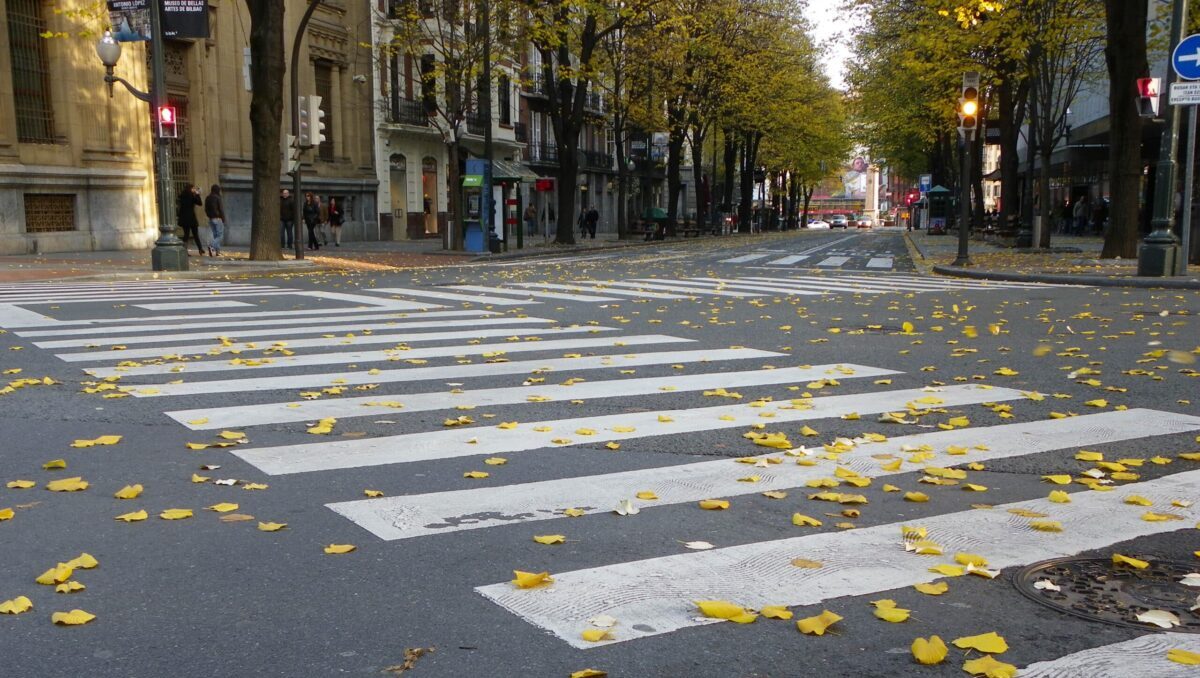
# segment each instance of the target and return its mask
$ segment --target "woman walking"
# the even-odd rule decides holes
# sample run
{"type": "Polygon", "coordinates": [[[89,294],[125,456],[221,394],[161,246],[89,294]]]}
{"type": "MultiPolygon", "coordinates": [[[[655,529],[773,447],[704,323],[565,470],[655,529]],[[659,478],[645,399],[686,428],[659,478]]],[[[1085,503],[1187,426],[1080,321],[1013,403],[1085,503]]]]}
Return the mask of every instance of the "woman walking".
{"type": "Polygon", "coordinates": [[[200,239],[198,227],[198,222],[195,212],[195,207],[202,205],[199,188],[193,184],[187,184],[178,196],[177,217],[178,225],[183,229],[183,240],[185,252],[189,235],[194,239],[199,255],[203,256],[204,252],[203,245],[200,239]]]}
{"type": "Polygon", "coordinates": [[[340,239],[341,229],[344,222],[344,213],[336,197],[330,197],[328,201],[328,220],[333,234],[335,247],[340,247],[340,239]]]}
{"type": "Polygon", "coordinates": [[[319,250],[320,244],[317,239],[316,228],[320,218],[320,210],[313,193],[306,193],[302,216],[306,227],[308,236],[307,247],[310,250],[319,250]]]}
{"type": "Polygon", "coordinates": [[[209,196],[205,199],[204,208],[209,221],[211,236],[208,249],[209,257],[220,256],[225,223],[225,214],[223,208],[223,200],[221,192],[221,187],[217,184],[212,184],[209,196]]]}

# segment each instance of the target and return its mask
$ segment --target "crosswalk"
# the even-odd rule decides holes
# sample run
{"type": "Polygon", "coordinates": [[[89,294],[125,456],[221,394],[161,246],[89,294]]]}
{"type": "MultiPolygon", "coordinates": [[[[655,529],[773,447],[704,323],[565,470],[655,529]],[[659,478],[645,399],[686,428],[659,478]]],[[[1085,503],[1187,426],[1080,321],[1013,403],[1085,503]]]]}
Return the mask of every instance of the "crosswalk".
{"type": "Polygon", "coordinates": [[[775,268],[796,267],[826,269],[869,269],[879,271],[890,271],[894,269],[896,257],[892,252],[880,252],[865,256],[855,252],[824,252],[817,254],[788,254],[781,256],[779,251],[761,250],[720,260],[721,264],[752,264],[756,267],[775,268]]]}
{"type": "MultiPolygon", "coordinates": [[[[780,294],[916,292],[1024,287],[902,276],[847,276],[823,280],[790,277],[696,278],[386,288],[328,295],[273,286],[215,285],[198,289],[225,296],[295,295],[335,306],[274,314],[223,303],[187,314],[144,316],[124,310],[108,316],[58,320],[40,304],[110,301],[103,288],[142,311],[179,289],[164,285],[101,287],[43,286],[0,290],[0,325],[95,378],[112,378],[117,394],[147,401],[189,431],[239,430],[255,441],[261,432],[285,430],[286,444],[241,444],[227,450],[267,476],[418,469],[456,459],[532,458],[549,467],[562,452],[606,454],[608,472],[507,483],[499,473],[485,486],[327,503],[328,509],[383,543],[441,539],[469,552],[472,532],[528,526],[546,534],[569,531],[568,520],[601,521],[620,505],[687,523],[686,505],[708,499],[746,501],[765,492],[804,494],[844,482],[839,493],[888,481],[912,487],[923,471],[1043,455],[1200,431],[1200,418],[1161,410],[1135,409],[1012,423],[988,414],[1028,396],[1028,392],[991,384],[891,387],[907,375],[882,364],[807,364],[781,351],[712,346],[694,337],[634,333],[598,324],[566,325],[525,306],[545,301],[587,304],[631,299],[750,298],[780,294]],[[723,439],[747,457],[674,457],[649,467],[607,452],[604,446],[696,439],[723,439]],[[342,423],[384,415],[399,423],[399,434],[325,438],[304,433],[306,426],[321,419],[342,423]],[[857,421],[884,434],[832,441],[796,434],[802,426],[857,421]],[[458,418],[491,407],[502,408],[517,420],[458,418]],[[563,417],[569,402],[599,403],[597,410],[563,417]],[[618,410],[607,406],[630,398],[661,405],[618,410]],[[789,432],[764,447],[742,438],[789,432]],[[979,424],[946,424],[955,415],[979,424]],[[443,411],[454,425],[436,425],[443,411]]],[[[814,605],[936,581],[944,576],[928,568],[947,559],[906,552],[901,536],[906,520],[844,530],[782,527],[774,538],[698,551],[596,553],[594,566],[552,573],[554,585],[524,589],[499,580],[473,582],[474,592],[500,609],[581,651],[675,633],[720,622],[697,614],[693,600],[723,599],[750,608],[814,605]],[[600,642],[582,639],[599,615],[620,621],[600,642]],[[817,569],[795,567],[796,558],[821,562],[817,569]]],[[[934,513],[917,521],[946,552],[980,553],[997,570],[1111,546],[1120,541],[1193,528],[1200,513],[1200,470],[1170,468],[1166,475],[1124,483],[1114,492],[1074,492],[1068,504],[1025,495],[990,508],[934,513]],[[1123,500],[1134,493],[1184,519],[1147,522],[1123,500]],[[1035,514],[1060,523],[1059,533],[1037,529],[1035,514]]],[[[1161,639],[1146,637],[1032,665],[1020,675],[1060,676],[1064,667],[1097,666],[1160,650],[1161,639]]],[[[1200,650],[1189,634],[1169,646],[1200,650]]],[[[1153,675],[1184,675],[1166,664],[1153,675]]]]}

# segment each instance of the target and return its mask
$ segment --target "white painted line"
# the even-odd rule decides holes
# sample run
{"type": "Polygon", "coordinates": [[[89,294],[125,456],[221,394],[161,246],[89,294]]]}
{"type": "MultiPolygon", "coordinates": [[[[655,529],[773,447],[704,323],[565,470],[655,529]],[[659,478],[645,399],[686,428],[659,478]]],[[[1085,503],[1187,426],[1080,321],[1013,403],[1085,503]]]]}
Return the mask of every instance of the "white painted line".
{"type": "MultiPolygon", "coordinates": [[[[523,339],[533,336],[543,337],[557,334],[590,332],[591,330],[612,331],[616,329],[601,326],[543,327],[529,327],[538,323],[550,323],[555,321],[544,319],[496,318],[493,322],[479,321],[445,321],[437,323],[413,323],[432,327],[471,326],[468,330],[437,332],[411,332],[409,327],[389,327],[384,332],[326,337],[297,339],[283,336],[277,337],[285,349],[358,347],[382,344],[404,344],[420,342],[479,339],[484,338],[517,336],[523,339]]],[[[266,351],[273,348],[273,341],[234,343],[228,346],[217,343],[159,346],[118,351],[102,350],[91,352],[56,354],[58,358],[66,362],[124,361],[171,356],[180,357],[197,356],[212,357],[227,354],[242,354],[249,351],[266,351]]],[[[262,356],[271,357],[269,352],[262,356]]]]}
{"type": "MultiPolygon", "coordinates": [[[[33,342],[39,348],[52,349],[100,346],[167,343],[194,340],[217,340],[222,336],[241,339],[267,337],[273,340],[281,340],[298,335],[340,332],[356,332],[382,330],[396,331],[417,328],[467,326],[499,324],[520,324],[524,320],[483,312],[487,316],[461,320],[446,320],[447,317],[459,317],[457,313],[478,317],[481,312],[460,312],[432,312],[428,314],[403,316],[395,313],[373,314],[353,317],[317,318],[306,318],[291,320],[266,320],[256,323],[252,321],[214,325],[202,331],[148,334],[143,327],[118,328],[127,331],[136,331],[142,334],[109,336],[78,335],[72,329],[72,338],[33,342]],[[386,322],[363,322],[369,320],[386,320],[386,322]],[[437,320],[425,320],[431,317],[437,320]]],[[[199,325],[171,325],[195,331],[199,325]]],[[[216,344],[206,344],[205,351],[216,344]]]]}
{"type": "Polygon", "coordinates": [[[792,256],[787,256],[771,261],[764,263],[768,266],[789,266],[803,260],[807,259],[808,255],[790,255],[792,256]]]}
{"type": "Polygon", "coordinates": [[[849,372],[835,370],[840,366],[831,364],[803,368],[799,367],[699,374],[664,377],[633,378],[582,382],[571,385],[557,384],[469,390],[453,393],[443,391],[400,395],[382,395],[324,400],[288,402],[174,411],[165,414],[193,430],[232,428],[313,420],[329,417],[343,418],[449,409],[457,404],[484,406],[523,403],[531,396],[539,396],[554,402],[582,399],[610,398],[712,389],[804,382],[831,376],[838,379],[866,378],[897,374],[891,370],[855,365],[843,365],[849,372]],[[369,403],[388,400],[402,402],[402,409],[386,406],[373,406],[369,403]],[[195,420],[207,420],[201,425],[188,424],[195,420]]]}
{"type": "Polygon", "coordinates": [[[612,297],[549,292],[543,291],[513,290],[472,285],[456,285],[449,288],[459,290],[485,292],[491,294],[502,294],[517,295],[535,299],[550,299],[594,303],[618,301],[622,300],[612,297]]]}
{"type": "Polygon", "coordinates": [[[135,389],[130,394],[136,397],[161,397],[205,394],[289,390],[326,387],[335,383],[346,386],[484,377],[515,374],[548,373],[567,370],[572,374],[584,371],[613,368],[631,368],[654,365],[703,363],[720,361],[777,358],[785,354],[746,348],[733,349],[709,349],[639,354],[590,355],[577,358],[555,358],[505,362],[348,372],[335,372],[269,377],[255,377],[155,385],[154,393],[140,393],[135,389]]]}
{"type": "MultiPolygon", "coordinates": [[[[784,463],[756,469],[727,459],[622,472],[477,489],[334,503],[327,506],[382,539],[393,540],[561,518],[563,509],[574,507],[608,509],[627,499],[643,510],[719,497],[723,498],[804,487],[807,481],[831,477],[838,463],[819,459],[816,466],[798,466],[786,457],[784,463]],[[646,501],[635,499],[639,491],[654,491],[659,499],[646,501]],[[737,479],[753,474],[761,477],[758,483],[741,482],[737,479]]],[[[1200,418],[1140,409],[954,431],[939,431],[892,438],[883,443],[863,444],[842,455],[840,462],[865,477],[877,478],[918,471],[928,466],[943,467],[1028,455],[1054,450],[1143,438],[1145,430],[1161,435],[1200,430],[1200,418]],[[905,450],[927,445],[939,453],[920,464],[906,464],[894,471],[884,470],[872,455],[891,454],[902,458],[910,455],[905,450]],[[950,455],[943,452],[949,445],[988,447],[965,455],[950,455]]],[[[187,413],[199,417],[204,411],[194,410],[187,413]]]]}
{"type": "MultiPolygon", "coordinates": [[[[951,286],[917,284],[899,281],[892,283],[885,281],[842,281],[843,276],[815,276],[802,279],[791,279],[772,284],[780,285],[785,284],[792,288],[805,289],[818,289],[829,293],[838,292],[885,293],[948,291],[958,289],[951,286]]],[[[747,280],[760,280],[766,282],[766,278],[751,278],[747,280]]]]}
{"type": "Polygon", "coordinates": [[[842,237],[836,240],[801,251],[797,254],[810,255],[822,250],[828,249],[844,242],[857,238],[859,234],[853,233],[842,237]]]}
{"type": "Polygon", "coordinates": [[[866,265],[867,268],[877,268],[892,269],[895,260],[891,257],[874,257],[869,259],[866,265]]]}
{"type": "Polygon", "coordinates": [[[538,289],[563,290],[570,292],[576,292],[610,294],[651,299],[684,299],[688,297],[679,295],[646,291],[636,291],[610,288],[598,283],[588,283],[592,286],[546,283],[530,283],[515,282],[507,284],[518,287],[526,287],[538,289]]]}
{"type": "Polygon", "coordinates": [[[849,261],[850,257],[840,256],[833,256],[826,258],[816,264],[819,267],[840,267],[849,261]]]}
{"type": "MultiPolygon", "coordinates": [[[[1166,657],[1170,649],[1179,649],[1200,654],[1200,635],[1189,633],[1146,633],[1148,634],[1126,641],[1102,646],[1074,653],[1052,660],[1032,664],[1017,671],[1020,678],[1087,678],[1143,676],[1157,678],[1195,678],[1198,672],[1196,667],[1173,662],[1166,657]]],[[[1156,629],[1149,626],[1148,632],[1156,629]]]]}
{"type": "MultiPolygon", "coordinates": [[[[919,388],[813,399],[811,409],[796,409],[787,401],[775,402],[761,408],[743,404],[623,414],[523,423],[512,429],[470,427],[384,437],[252,449],[238,448],[232,452],[269,475],[274,475],[506,453],[564,446],[553,443],[554,439],[570,440],[569,445],[587,444],[746,426],[755,423],[768,423],[772,425],[837,416],[853,411],[871,413],[904,408],[904,403],[929,394],[919,388]],[[614,432],[613,427],[634,427],[632,432],[614,432]],[[581,428],[595,430],[593,435],[575,434],[581,428]],[[767,420],[759,415],[773,411],[774,417],[767,420]],[[534,427],[549,427],[547,432],[534,432],[534,427]]],[[[949,406],[1018,399],[1024,397],[1019,391],[999,388],[982,389],[974,385],[950,386],[938,394],[949,406]]]]}
{"type": "Polygon", "coordinates": [[[534,301],[516,300],[505,298],[477,295],[459,294],[437,290],[410,288],[402,288],[392,287],[390,288],[375,288],[367,291],[393,294],[405,296],[426,297],[445,300],[462,302],[477,303],[485,305],[514,306],[538,302],[534,301]]]}
{"type": "Polygon", "coordinates": [[[271,362],[252,367],[226,360],[180,362],[124,368],[92,368],[84,371],[96,377],[174,374],[180,366],[187,375],[235,370],[250,370],[254,371],[323,365],[391,361],[395,362],[438,357],[468,356],[495,353],[505,354],[565,350],[679,343],[691,343],[696,340],[663,335],[635,335],[631,336],[606,336],[594,338],[541,341],[500,342],[484,344],[456,345],[404,350],[359,351],[270,357],[271,362]]]}
{"type": "Polygon", "coordinates": [[[13,328],[39,326],[54,322],[53,318],[36,312],[21,308],[12,304],[0,304],[0,327],[13,328]]]}
{"type": "Polygon", "coordinates": [[[668,284],[669,281],[661,281],[657,279],[635,279],[627,281],[611,281],[604,283],[607,285],[641,290],[646,289],[658,291],[677,292],[692,295],[722,296],[740,298],[760,297],[764,295],[754,293],[750,293],[716,290],[703,290],[675,284],[668,284]]]}
{"type": "Polygon", "coordinates": [[[676,284],[687,285],[692,285],[722,289],[750,290],[775,294],[787,294],[803,296],[812,296],[824,294],[821,292],[800,290],[763,284],[748,284],[736,279],[708,278],[696,278],[685,280],[678,280],[676,284]]]}
{"type": "Polygon", "coordinates": [[[184,292],[202,290],[232,290],[252,288],[259,289],[283,289],[276,286],[242,283],[224,283],[197,281],[164,281],[160,284],[139,283],[135,282],[103,284],[89,286],[81,285],[67,285],[31,284],[18,287],[0,288],[0,299],[13,295],[36,294],[91,294],[144,291],[149,292],[174,291],[184,292]]]}
{"type": "Polygon", "coordinates": [[[728,259],[722,260],[718,263],[744,263],[757,260],[771,256],[771,253],[766,253],[760,252],[758,253],[753,253],[739,256],[728,259]]]}
{"type": "Polygon", "coordinates": [[[123,303],[157,299],[194,299],[199,306],[205,300],[225,297],[254,296],[258,297],[294,295],[293,291],[274,288],[263,288],[259,289],[221,290],[218,295],[215,290],[211,292],[203,291],[190,292],[186,291],[142,292],[130,293],[99,293],[80,296],[72,295],[27,295],[20,297],[11,297],[1,300],[7,304],[40,305],[57,305],[81,303],[123,303]]]}
{"type": "Polygon", "coordinates": [[[1105,547],[1137,537],[1193,529],[1196,510],[1172,508],[1172,512],[1188,517],[1180,521],[1148,522],[1140,519],[1143,507],[1123,505],[1123,498],[1134,493],[1168,506],[1173,499],[1200,500],[1200,471],[1189,471],[1146,482],[1123,485],[1119,492],[1075,492],[1069,504],[1055,504],[1044,498],[864,528],[755,543],[566,572],[552,572],[554,586],[520,591],[507,582],[476,588],[481,594],[535,625],[548,630],[578,649],[609,644],[589,643],[579,637],[591,617],[606,613],[621,621],[614,642],[632,640],[719,621],[698,616],[694,600],[723,599],[748,607],[813,605],[841,597],[875,594],[942,578],[928,568],[952,559],[904,552],[901,537],[901,525],[916,524],[928,529],[929,538],[945,547],[947,553],[968,552],[984,556],[992,569],[1002,569],[1105,547]],[[1029,527],[1031,519],[1011,514],[1008,508],[1041,512],[1063,525],[1062,532],[1042,532],[1029,527]],[[811,570],[790,565],[796,557],[823,562],[823,567],[811,570]]]}
{"type": "Polygon", "coordinates": [[[196,310],[200,307],[205,310],[217,308],[253,307],[254,304],[232,300],[222,301],[209,300],[201,304],[195,302],[189,303],[166,303],[144,304],[135,304],[135,308],[141,308],[146,310],[155,311],[188,310],[196,310]]]}

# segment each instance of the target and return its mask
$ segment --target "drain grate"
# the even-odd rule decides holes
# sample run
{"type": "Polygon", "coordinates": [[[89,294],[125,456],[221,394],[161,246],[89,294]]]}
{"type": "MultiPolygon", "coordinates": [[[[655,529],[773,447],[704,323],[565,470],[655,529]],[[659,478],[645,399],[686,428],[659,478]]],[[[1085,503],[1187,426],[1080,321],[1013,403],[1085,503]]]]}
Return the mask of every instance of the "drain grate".
{"type": "Polygon", "coordinates": [[[1199,590],[1178,583],[1185,575],[1195,572],[1197,568],[1191,564],[1168,561],[1153,561],[1145,570],[1113,565],[1109,559],[1076,557],[1049,560],[1027,566],[1018,572],[1013,581],[1014,586],[1025,596],[1045,606],[1082,618],[1114,625],[1152,631],[1163,630],[1156,626],[1136,621],[1136,615],[1152,610],[1166,610],[1179,617],[1182,625],[1171,630],[1177,632],[1200,633],[1200,615],[1189,610],[1197,601],[1199,590]],[[1034,583],[1046,580],[1059,587],[1059,591],[1035,588],[1034,583]]]}

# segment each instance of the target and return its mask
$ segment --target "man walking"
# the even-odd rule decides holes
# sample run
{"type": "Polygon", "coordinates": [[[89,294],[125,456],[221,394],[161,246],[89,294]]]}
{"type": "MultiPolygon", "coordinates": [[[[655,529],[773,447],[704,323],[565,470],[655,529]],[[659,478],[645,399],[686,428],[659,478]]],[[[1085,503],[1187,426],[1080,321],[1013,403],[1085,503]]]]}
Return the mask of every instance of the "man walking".
{"type": "Polygon", "coordinates": [[[286,250],[290,250],[294,248],[295,207],[295,201],[288,189],[283,189],[281,194],[280,207],[281,231],[281,246],[286,250]]]}
{"type": "Polygon", "coordinates": [[[225,216],[223,208],[223,201],[220,184],[213,184],[204,204],[205,213],[209,221],[211,236],[208,249],[210,257],[219,256],[221,252],[221,248],[225,226],[225,216]]]}
{"type": "Polygon", "coordinates": [[[584,225],[589,236],[595,241],[599,217],[599,213],[594,206],[587,209],[584,220],[584,225]]]}
{"type": "Polygon", "coordinates": [[[1090,213],[1090,208],[1086,196],[1081,196],[1076,202],[1073,209],[1074,224],[1071,233],[1074,235],[1083,235],[1086,230],[1090,213]]]}

